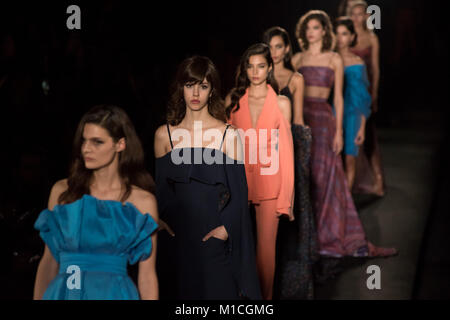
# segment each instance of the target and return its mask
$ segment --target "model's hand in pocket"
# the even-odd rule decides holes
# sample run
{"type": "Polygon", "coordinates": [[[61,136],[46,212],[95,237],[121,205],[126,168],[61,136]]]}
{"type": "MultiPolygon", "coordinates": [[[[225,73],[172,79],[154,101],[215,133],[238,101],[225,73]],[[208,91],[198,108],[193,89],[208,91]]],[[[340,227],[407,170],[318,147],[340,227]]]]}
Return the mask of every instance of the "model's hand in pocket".
{"type": "Polygon", "coordinates": [[[226,241],[228,238],[228,234],[224,226],[222,225],[212,230],[207,234],[205,236],[202,240],[203,241],[207,241],[209,238],[214,237],[221,240],[226,241]]]}

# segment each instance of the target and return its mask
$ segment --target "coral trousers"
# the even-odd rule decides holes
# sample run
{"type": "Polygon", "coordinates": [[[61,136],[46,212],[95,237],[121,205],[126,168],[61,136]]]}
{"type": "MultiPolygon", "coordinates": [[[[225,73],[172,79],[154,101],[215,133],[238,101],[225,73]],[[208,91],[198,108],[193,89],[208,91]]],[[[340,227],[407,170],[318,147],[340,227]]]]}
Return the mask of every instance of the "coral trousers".
{"type": "Polygon", "coordinates": [[[277,234],[279,219],[276,213],[277,205],[277,199],[271,199],[269,200],[262,200],[257,204],[254,205],[256,214],[256,233],[257,237],[256,254],[257,265],[263,299],[268,300],[272,300],[275,269],[275,254],[277,234]]]}

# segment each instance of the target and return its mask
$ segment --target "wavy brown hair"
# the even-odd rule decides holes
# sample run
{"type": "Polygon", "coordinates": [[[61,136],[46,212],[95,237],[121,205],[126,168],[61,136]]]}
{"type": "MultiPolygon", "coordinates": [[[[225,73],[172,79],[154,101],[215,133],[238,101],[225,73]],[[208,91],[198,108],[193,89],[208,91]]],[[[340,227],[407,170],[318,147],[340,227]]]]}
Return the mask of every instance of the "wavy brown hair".
{"type": "Polygon", "coordinates": [[[295,34],[299,42],[300,47],[304,51],[309,49],[309,43],[307,39],[306,34],[307,25],[310,20],[317,20],[322,26],[325,32],[324,36],[321,50],[322,52],[334,49],[335,41],[335,37],[330,19],[327,13],[321,10],[311,10],[300,18],[296,26],[296,30],[295,34]]]}
{"type": "Polygon", "coordinates": [[[275,92],[279,92],[278,84],[274,76],[274,65],[273,61],[271,57],[270,48],[267,44],[263,43],[258,43],[249,47],[244,53],[241,58],[239,66],[237,70],[235,81],[235,87],[231,90],[230,94],[231,102],[226,108],[227,115],[228,119],[232,111],[235,112],[240,109],[239,101],[241,97],[245,94],[246,90],[250,85],[250,80],[248,79],[247,72],[250,57],[256,55],[262,55],[267,60],[268,66],[272,68],[268,75],[267,82],[274,90],[275,92]]]}
{"type": "Polygon", "coordinates": [[[214,64],[209,58],[202,56],[193,56],[182,61],[178,68],[174,81],[172,84],[170,98],[169,100],[166,118],[168,123],[173,126],[177,125],[184,119],[186,112],[186,103],[184,99],[184,86],[187,84],[196,84],[201,83],[205,78],[211,86],[210,98],[208,104],[208,111],[213,117],[226,123],[226,115],[224,106],[224,102],[221,96],[221,83],[218,71],[214,64]]]}
{"type": "Polygon", "coordinates": [[[263,42],[269,45],[272,38],[276,36],[280,36],[282,38],[284,45],[289,47],[289,49],[287,53],[286,53],[284,57],[283,62],[284,67],[290,70],[295,72],[295,70],[291,63],[292,55],[292,47],[289,35],[287,31],[285,29],[278,26],[274,26],[265,31],[263,35],[263,42]]]}
{"type": "Polygon", "coordinates": [[[83,142],[83,132],[86,124],[95,124],[105,129],[112,138],[114,142],[118,142],[121,138],[125,138],[126,148],[119,153],[119,162],[118,169],[120,178],[122,183],[125,188],[125,192],[119,201],[123,202],[129,197],[133,185],[153,193],[154,191],[154,181],[150,174],[145,170],[143,148],[132,123],[125,111],[117,106],[109,105],[99,105],[94,107],[85,114],[83,116],[78,125],[75,135],[73,144],[72,159],[69,176],[67,181],[68,185],[68,189],[59,196],[58,203],[70,203],[80,198],[85,194],[90,194],[90,187],[93,171],[86,168],[84,162],[81,151],[83,142]]]}

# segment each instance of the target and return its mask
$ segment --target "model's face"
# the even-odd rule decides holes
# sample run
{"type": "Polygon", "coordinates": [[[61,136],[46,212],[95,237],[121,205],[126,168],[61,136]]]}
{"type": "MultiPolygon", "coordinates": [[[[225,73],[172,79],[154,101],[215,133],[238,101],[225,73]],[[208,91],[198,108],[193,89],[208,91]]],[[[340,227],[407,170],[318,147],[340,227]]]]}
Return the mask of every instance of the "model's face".
{"type": "Polygon", "coordinates": [[[337,27],[336,32],[337,45],[339,49],[343,49],[348,48],[351,44],[354,38],[354,37],[346,27],[342,25],[341,25],[337,27]]]}
{"type": "Polygon", "coordinates": [[[249,80],[252,85],[258,85],[262,84],[267,81],[268,75],[272,68],[270,65],[270,68],[267,61],[263,55],[254,55],[250,56],[248,65],[247,74],[249,80]]]}
{"type": "Polygon", "coordinates": [[[348,0],[347,5],[347,13],[348,11],[358,0],[348,0]]]}
{"type": "Polygon", "coordinates": [[[270,48],[271,56],[275,65],[279,63],[282,62],[285,56],[289,51],[289,46],[286,46],[281,36],[276,35],[272,37],[269,44],[270,48]]]}
{"type": "Polygon", "coordinates": [[[200,83],[186,83],[184,86],[184,98],[186,103],[186,107],[192,110],[197,111],[202,109],[209,104],[208,103],[211,93],[212,88],[210,83],[205,79],[200,83]]]}
{"type": "Polygon", "coordinates": [[[112,139],[107,130],[98,125],[90,123],[84,125],[83,134],[83,140],[81,150],[85,165],[86,168],[93,170],[108,166],[119,155],[117,154],[125,149],[125,139],[123,138],[116,143],[112,139]]]}
{"type": "Polygon", "coordinates": [[[319,21],[315,19],[312,19],[308,21],[306,28],[306,37],[310,45],[321,41],[325,35],[325,31],[322,25],[319,21]]]}
{"type": "Polygon", "coordinates": [[[364,27],[362,26],[366,23],[367,17],[367,15],[365,11],[363,6],[358,5],[352,9],[350,13],[350,17],[352,20],[356,28],[357,27],[364,27]]]}

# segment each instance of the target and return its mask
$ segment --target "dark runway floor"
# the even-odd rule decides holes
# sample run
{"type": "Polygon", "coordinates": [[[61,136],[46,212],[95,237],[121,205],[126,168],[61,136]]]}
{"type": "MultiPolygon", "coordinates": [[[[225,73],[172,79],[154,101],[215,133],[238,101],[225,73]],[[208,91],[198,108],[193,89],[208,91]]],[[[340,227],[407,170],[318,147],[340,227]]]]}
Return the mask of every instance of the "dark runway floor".
{"type": "MultiPolygon", "coordinates": [[[[427,126],[423,120],[421,125],[408,125],[387,129],[379,129],[378,133],[386,176],[387,192],[383,198],[355,195],[355,202],[368,237],[375,245],[396,247],[400,253],[397,257],[371,259],[347,268],[335,278],[322,285],[316,287],[316,299],[432,299],[449,298],[450,276],[449,252],[449,224],[448,205],[444,204],[448,196],[449,161],[442,157],[447,140],[444,134],[445,125],[436,118],[435,125],[427,126]],[[369,276],[366,269],[371,265],[378,265],[381,271],[381,289],[368,290],[366,283],[369,276]]],[[[423,119],[434,116],[428,113],[416,115],[423,119]]]]}

